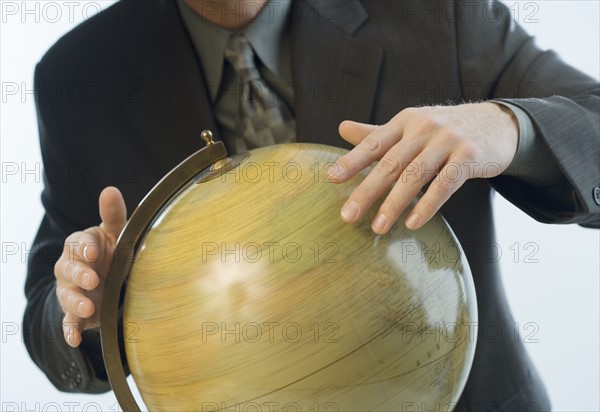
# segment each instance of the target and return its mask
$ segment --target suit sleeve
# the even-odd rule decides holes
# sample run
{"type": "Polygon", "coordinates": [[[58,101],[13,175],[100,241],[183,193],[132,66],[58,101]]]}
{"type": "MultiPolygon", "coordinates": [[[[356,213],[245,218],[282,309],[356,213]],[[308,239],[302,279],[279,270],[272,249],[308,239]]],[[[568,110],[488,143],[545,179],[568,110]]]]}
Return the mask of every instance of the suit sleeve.
{"type": "Polygon", "coordinates": [[[56,296],[56,284],[54,274],[54,266],[61,254],[66,237],[71,233],[98,224],[98,201],[93,199],[87,186],[81,166],[69,152],[67,143],[63,141],[58,119],[54,112],[55,107],[60,107],[64,102],[55,94],[50,97],[51,83],[44,81],[41,65],[37,65],[35,76],[36,102],[40,140],[44,165],[44,187],[42,198],[45,214],[33,244],[33,253],[29,256],[25,289],[27,304],[23,321],[24,341],[31,358],[60,391],[98,393],[110,390],[102,359],[99,332],[85,330],[81,347],[74,349],[67,345],[63,338],[62,325],[63,313],[56,296]]]}
{"type": "Polygon", "coordinates": [[[600,227],[600,129],[600,88],[597,81],[564,63],[553,51],[541,51],[534,43],[534,39],[515,23],[510,11],[505,5],[495,1],[469,2],[458,1],[457,6],[457,43],[461,76],[463,80],[464,95],[469,99],[478,100],[477,88],[487,88],[486,98],[503,101],[518,107],[528,115],[547,154],[547,159],[534,161],[522,166],[528,169],[512,176],[502,175],[490,180],[497,191],[536,220],[547,223],[576,223],[586,227],[600,227]],[[548,163],[556,169],[548,177],[548,163]]]}

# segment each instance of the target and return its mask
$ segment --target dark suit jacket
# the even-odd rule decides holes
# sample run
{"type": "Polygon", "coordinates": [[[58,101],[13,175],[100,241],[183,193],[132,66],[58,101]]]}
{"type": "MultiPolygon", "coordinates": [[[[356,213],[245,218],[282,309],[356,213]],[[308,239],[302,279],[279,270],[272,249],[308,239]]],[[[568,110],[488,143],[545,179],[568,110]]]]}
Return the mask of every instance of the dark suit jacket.
{"type": "MultiPolygon", "coordinates": [[[[338,2],[295,1],[291,18],[293,77],[300,93],[294,107],[299,140],[345,146],[336,129],[343,119],[383,124],[404,108],[417,105],[505,98],[528,113],[541,139],[547,144],[564,177],[546,187],[506,175],[490,180],[469,180],[441,209],[466,251],[476,285],[480,323],[476,354],[470,377],[457,409],[549,409],[546,392],[520,340],[513,337],[513,322],[502,286],[498,263],[482,251],[495,240],[491,201],[494,187],[527,213],[540,221],[598,226],[600,206],[594,201],[594,188],[600,184],[598,145],[598,83],[560,61],[554,53],[537,50],[531,38],[512,22],[509,11],[499,4],[484,11],[484,4],[458,1],[422,2],[345,0],[338,2]],[[501,329],[501,337],[487,338],[483,330],[491,324],[501,329]]],[[[50,339],[42,332],[61,323],[62,314],[55,296],[54,264],[61,252],[64,239],[71,233],[99,223],[98,195],[105,186],[114,185],[122,189],[129,212],[164,174],[203,145],[198,133],[211,128],[219,136],[199,62],[173,1],[122,1],[69,32],[48,51],[35,70],[40,139],[47,174],[42,199],[46,212],[35,240],[35,252],[30,258],[25,289],[28,303],[24,319],[25,341],[31,357],[59,390],[96,393],[109,390],[96,333],[88,332],[81,349],[71,349],[60,339],[50,339]]]]}

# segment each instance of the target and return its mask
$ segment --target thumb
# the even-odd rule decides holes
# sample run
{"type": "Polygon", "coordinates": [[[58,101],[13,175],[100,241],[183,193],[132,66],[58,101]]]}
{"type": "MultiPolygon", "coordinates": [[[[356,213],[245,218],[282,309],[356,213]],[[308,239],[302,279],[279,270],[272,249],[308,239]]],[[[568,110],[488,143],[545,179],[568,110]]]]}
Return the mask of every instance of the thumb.
{"type": "Polygon", "coordinates": [[[116,187],[106,187],[101,193],[99,199],[99,209],[102,222],[100,226],[104,232],[113,238],[112,241],[115,242],[124,226],[127,218],[126,206],[121,192],[116,187]]]}
{"type": "Polygon", "coordinates": [[[373,131],[379,126],[374,125],[362,123],[346,120],[341,123],[339,127],[339,132],[342,138],[352,144],[356,146],[358,144],[373,131]]]}

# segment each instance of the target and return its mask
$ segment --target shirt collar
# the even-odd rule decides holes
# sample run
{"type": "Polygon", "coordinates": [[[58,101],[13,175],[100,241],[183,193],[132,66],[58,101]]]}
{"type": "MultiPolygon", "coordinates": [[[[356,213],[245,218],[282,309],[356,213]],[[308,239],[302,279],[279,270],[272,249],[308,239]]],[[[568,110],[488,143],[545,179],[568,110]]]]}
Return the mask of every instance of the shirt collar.
{"type": "Polygon", "coordinates": [[[271,72],[284,81],[291,81],[291,74],[286,69],[290,67],[289,58],[289,48],[285,41],[290,37],[285,35],[285,29],[291,9],[292,0],[274,0],[267,3],[255,21],[248,26],[244,31],[246,37],[261,61],[271,72]]]}
{"type": "MultiPolygon", "coordinates": [[[[289,39],[285,34],[285,28],[291,9],[292,0],[277,0],[268,2],[253,22],[242,31],[252,46],[261,61],[271,72],[284,81],[291,81],[291,73],[289,49],[288,45],[289,39]]],[[[189,33],[200,60],[206,82],[212,102],[214,103],[217,97],[223,74],[224,53],[230,35],[234,32],[208,22],[196,13],[182,0],[176,0],[185,26],[189,33]]]]}

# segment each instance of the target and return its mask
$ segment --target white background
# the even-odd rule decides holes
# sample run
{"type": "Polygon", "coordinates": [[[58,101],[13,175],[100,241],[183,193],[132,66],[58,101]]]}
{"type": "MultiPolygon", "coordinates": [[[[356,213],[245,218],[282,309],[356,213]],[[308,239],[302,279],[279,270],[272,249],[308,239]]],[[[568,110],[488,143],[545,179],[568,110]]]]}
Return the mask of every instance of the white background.
{"type": "MultiPolygon", "coordinates": [[[[5,410],[117,410],[113,394],[97,395],[64,394],[55,390],[29,358],[20,336],[21,320],[25,305],[23,292],[25,265],[21,254],[29,249],[42,215],[42,208],[39,198],[42,189],[40,157],[33,97],[31,93],[34,66],[51,44],[81,21],[113,1],[3,1],[1,5],[1,67],[2,101],[0,122],[2,175],[1,210],[2,262],[1,283],[1,362],[0,409],[5,410]],[[8,173],[15,167],[19,168],[17,174],[8,173]],[[21,174],[26,169],[35,171],[28,174],[21,174]]],[[[497,195],[495,201],[498,237],[504,281],[514,314],[524,338],[529,336],[527,347],[547,385],[556,411],[600,411],[599,394],[599,274],[600,232],[573,226],[542,225],[534,221],[497,195]],[[527,263],[527,256],[537,262],[527,263]]],[[[508,2],[516,20],[535,36],[542,47],[555,49],[565,60],[597,79],[599,75],[599,1],[566,1],[508,2]]]]}

